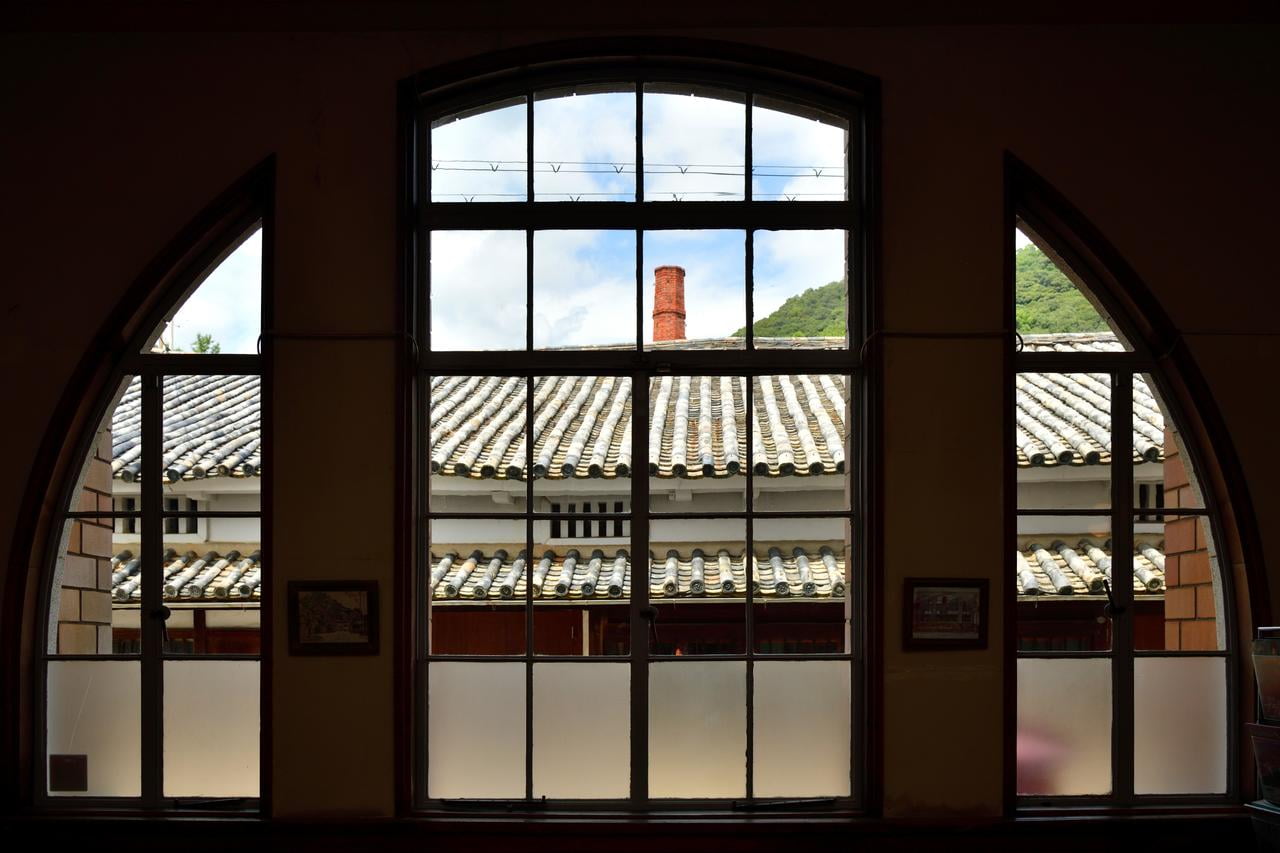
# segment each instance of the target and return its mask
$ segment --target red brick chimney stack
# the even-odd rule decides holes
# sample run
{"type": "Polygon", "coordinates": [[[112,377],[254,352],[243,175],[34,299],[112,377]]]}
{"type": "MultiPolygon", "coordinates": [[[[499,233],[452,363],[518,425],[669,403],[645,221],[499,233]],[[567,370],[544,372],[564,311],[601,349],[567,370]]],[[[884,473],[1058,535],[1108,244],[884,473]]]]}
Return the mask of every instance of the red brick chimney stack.
{"type": "Polygon", "coordinates": [[[653,338],[654,342],[673,340],[684,340],[686,336],[685,327],[685,289],[684,285],[685,271],[681,266],[660,266],[655,268],[655,294],[653,316],[653,338]]]}

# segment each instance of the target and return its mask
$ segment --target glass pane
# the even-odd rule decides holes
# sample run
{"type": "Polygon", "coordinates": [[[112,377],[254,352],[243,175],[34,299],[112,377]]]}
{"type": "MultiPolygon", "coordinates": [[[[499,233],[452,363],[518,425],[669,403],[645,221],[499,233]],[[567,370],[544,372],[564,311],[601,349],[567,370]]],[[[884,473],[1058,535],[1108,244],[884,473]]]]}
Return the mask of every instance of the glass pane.
{"type": "Polygon", "coordinates": [[[1135,375],[1133,381],[1135,478],[1134,495],[1136,508],[1150,512],[1164,508],[1204,508],[1202,490],[1190,456],[1184,451],[1184,443],[1176,422],[1167,409],[1155,378],[1150,375],[1135,375]]]}
{"type": "Polygon", "coordinates": [[[1134,791],[1140,794],[1225,793],[1227,785],[1227,736],[1226,659],[1213,657],[1195,658],[1139,658],[1134,661],[1134,791]]]}
{"type": "Polygon", "coordinates": [[[430,266],[431,351],[525,350],[527,334],[527,234],[522,231],[431,231],[430,266]]]}
{"type": "Polygon", "coordinates": [[[1111,384],[1107,374],[1049,374],[1017,373],[1015,380],[1015,436],[1018,480],[1018,504],[1020,508],[1053,509],[1088,509],[1109,507],[1111,483],[1111,384]]]}
{"type": "Polygon", "coordinates": [[[262,231],[253,231],[200,281],[189,295],[167,313],[165,321],[144,348],[144,352],[207,354],[258,354],[261,328],[262,251],[262,231]]]}
{"type": "MultiPolygon", "coordinates": [[[[1020,516],[1018,520],[1018,548],[1014,555],[1013,579],[1017,593],[1017,644],[1020,651],[1103,651],[1111,648],[1111,621],[1104,613],[1107,598],[1104,581],[1113,583],[1113,563],[1109,519],[1105,517],[1064,517],[1020,516]]],[[[1134,607],[1141,614],[1142,606],[1134,607]]]]}
{"type": "Polygon", "coordinates": [[[1111,740],[1112,718],[1111,665],[1108,659],[1062,659],[1056,660],[1024,658],[1017,661],[1017,792],[1024,795],[1099,795],[1111,792],[1111,740]]]}
{"type": "Polygon", "coordinates": [[[260,665],[258,661],[166,661],[164,667],[164,796],[256,797],[259,793],[260,699],[260,665]]]}
{"type": "Polygon", "coordinates": [[[754,508],[761,511],[839,510],[848,509],[850,493],[850,461],[853,455],[850,428],[852,421],[852,377],[834,374],[761,376],[754,379],[751,465],[754,472],[754,508]]]}
{"type": "Polygon", "coordinates": [[[485,105],[432,121],[431,134],[431,202],[501,202],[527,200],[527,104],[522,97],[485,105]]]}
{"type": "MultiPolygon", "coordinates": [[[[110,406],[83,466],[78,487],[74,492],[69,510],[82,512],[107,511],[139,513],[141,509],[141,492],[140,483],[143,460],[141,405],[141,381],[137,376],[125,379],[118,390],[115,402],[110,406]]],[[[111,524],[114,530],[114,545],[131,548],[135,556],[139,551],[140,520],[136,517],[118,519],[111,524]]]]}
{"type": "Polygon", "coordinates": [[[534,348],[539,349],[594,347],[633,348],[636,336],[636,237],[634,231],[562,230],[536,232],[534,236],[534,348]]]}
{"type": "MultiPolygon", "coordinates": [[[[535,653],[541,655],[583,656],[628,654],[629,646],[629,602],[631,586],[630,544],[627,539],[623,547],[593,548],[587,543],[582,547],[552,549],[536,548],[535,553],[541,555],[533,565],[535,653]]],[[[539,524],[542,529],[559,521],[567,528],[569,519],[553,519],[539,524]]]]}
{"type": "Polygon", "coordinates": [[[1114,332],[1101,306],[1080,279],[1029,229],[1022,225],[1015,233],[1015,329],[1023,338],[1024,351],[1092,352],[1105,351],[1122,351],[1130,349],[1114,332]]]}
{"type": "Polygon", "coordinates": [[[141,583],[140,537],[141,523],[137,518],[121,519],[85,517],[65,521],[52,587],[48,648],[51,653],[69,655],[140,654],[140,646],[137,642],[137,594],[131,612],[121,608],[122,589],[136,593],[141,583]],[[114,534],[116,528],[126,528],[136,532],[129,534],[114,534]],[[117,536],[128,541],[117,544],[113,539],[117,536]]]}
{"type": "Polygon", "coordinates": [[[753,322],[754,346],[758,349],[844,349],[847,345],[847,296],[846,232],[841,230],[801,231],[754,231],[753,322]]]}
{"type": "MultiPolygon", "coordinates": [[[[538,377],[535,394],[534,442],[532,463],[536,511],[570,514],[597,512],[619,515],[630,512],[632,380],[628,377],[588,376],[538,377]]],[[[583,522],[568,529],[552,530],[552,539],[585,540],[594,537],[622,537],[625,525],[583,522]]]]}
{"type": "Polygon", "coordinates": [[[746,709],[745,662],[682,661],[650,664],[649,671],[649,784],[651,798],[718,798],[741,797],[745,795],[746,709]]]}
{"type": "MultiPolygon", "coordinates": [[[[428,595],[429,599],[428,643],[431,655],[522,655],[526,647],[526,586],[530,570],[524,520],[476,518],[472,519],[434,519],[430,524],[428,595]]],[[[535,570],[535,595],[539,578],[535,570]]]]}
{"type": "Polygon", "coordinates": [[[536,93],[534,111],[535,201],[634,201],[636,189],[635,170],[635,142],[636,100],[634,87],[615,87],[608,85],[590,85],[536,93]]]}
{"type": "Polygon", "coordinates": [[[1133,568],[1135,595],[1135,648],[1140,650],[1207,651],[1226,649],[1225,626],[1219,618],[1224,606],[1221,567],[1207,516],[1143,516],[1135,523],[1133,568]]]}
{"type": "Polygon", "coordinates": [[[744,519],[653,520],[651,528],[650,602],[657,614],[650,626],[650,649],[656,655],[741,654],[745,649],[745,619],[746,577],[745,573],[746,533],[744,519]]]}
{"type": "Polygon", "coordinates": [[[849,522],[844,518],[778,519],[756,519],[753,526],[755,563],[753,578],[756,585],[753,621],[756,652],[764,654],[807,654],[840,653],[850,650],[852,622],[849,522]]]}
{"type": "Polygon", "coordinates": [[[733,230],[645,231],[643,250],[646,277],[651,274],[644,289],[643,334],[646,349],[741,349],[745,347],[746,300],[745,295],[745,233],[733,230]]]}
{"type": "Polygon", "coordinates": [[[699,86],[672,84],[645,85],[643,108],[644,194],[646,201],[736,201],[745,198],[745,100],[743,94],[699,86]]]}
{"type": "MultiPolygon", "coordinates": [[[[521,377],[475,376],[432,377],[429,381],[429,469],[430,509],[434,512],[469,513],[520,512],[526,508],[526,484],[523,478],[527,454],[526,440],[527,380],[521,377]]],[[[535,408],[542,413],[557,389],[544,380],[535,386],[535,408]]]]}
{"type": "Polygon", "coordinates": [[[47,667],[47,747],[49,766],[49,793],[58,795],[141,796],[141,666],[137,661],[48,661],[47,667]]]}
{"type": "Polygon", "coordinates": [[[667,376],[654,377],[650,382],[648,452],[650,507],[654,512],[740,512],[746,509],[746,378],[726,376],[667,376]]]}
{"type": "Polygon", "coordinates": [[[533,667],[533,793],[535,797],[586,799],[623,799],[630,795],[630,665],[587,665],[568,663],[540,663],[533,667]]]}
{"type": "Polygon", "coordinates": [[[428,709],[429,713],[427,795],[432,798],[522,798],[525,794],[525,755],[526,675],[524,663],[436,663],[429,665],[428,709]]]}
{"type": "Polygon", "coordinates": [[[760,201],[841,201],[847,199],[847,169],[848,123],[846,119],[802,105],[756,95],[752,110],[752,147],[753,153],[752,186],[753,199],[760,201]]]}
{"type": "Polygon", "coordinates": [[[261,383],[258,375],[194,375],[164,377],[163,395],[163,432],[162,465],[166,511],[217,511],[258,512],[261,507],[260,476],[263,468],[261,418],[261,383]]]}
{"type": "MultiPolygon", "coordinates": [[[[162,564],[162,597],[171,614],[165,623],[164,652],[178,654],[259,654],[261,650],[260,634],[261,626],[260,611],[263,583],[262,551],[259,542],[259,519],[165,519],[182,525],[176,533],[166,531],[162,564]],[[243,522],[246,535],[242,541],[223,541],[209,538],[205,531],[214,522],[243,522]]],[[[139,595],[128,600],[137,611],[139,595]]]]}
{"type": "Polygon", "coordinates": [[[754,794],[758,797],[795,797],[848,796],[851,792],[850,757],[851,729],[850,663],[846,661],[772,662],[761,661],[754,664],[754,794]]]}

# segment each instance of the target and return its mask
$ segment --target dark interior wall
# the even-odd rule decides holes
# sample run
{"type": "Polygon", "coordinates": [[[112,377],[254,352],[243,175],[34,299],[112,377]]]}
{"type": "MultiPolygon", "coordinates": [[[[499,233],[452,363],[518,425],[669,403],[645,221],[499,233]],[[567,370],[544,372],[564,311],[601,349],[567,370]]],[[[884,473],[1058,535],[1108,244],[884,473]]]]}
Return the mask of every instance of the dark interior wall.
{"type": "MultiPolygon", "coordinates": [[[[922,331],[992,331],[1002,325],[1002,156],[1007,149],[1038,171],[1096,223],[1156,294],[1198,359],[1242,461],[1267,556],[1280,553],[1280,459],[1272,450],[1277,407],[1270,377],[1280,365],[1280,299],[1269,251],[1280,218],[1271,197],[1277,182],[1276,31],[1255,29],[982,27],[858,28],[825,26],[654,31],[771,47],[879,76],[883,87],[883,282],[886,328],[922,331]]],[[[208,201],[264,157],[277,156],[276,325],[291,332],[389,332],[395,327],[395,86],[414,71],[499,48],[604,33],[513,26],[411,33],[284,34],[9,35],[1,42],[0,225],[4,249],[0,378],[10,413],[0,424],[8,471],[0,483],[0,555],[31,533],[14,525],[33,459],[67,379],[108,312],[147,263],[208,201]]],[[[1002,638],[998,596],[989,652],[904,655],[898,645],[901,577],[918,573],[920,517],[938,541],[963,541],[992,556],[986,564],[940,566],[940,571],[1006,583],[1002,531],[1001,348],[990,340],[898,340],[886,348],[886,382],[932,395],[889,394],[885,428],[885,578],[885,812],[898,817],[998,814],[1002,807],[1002,638]]],[[[323,572],[392,581],[395,400],[389,342],[289,342],[277,347],[274,586],[323,572]],[[340,566],[324,559],[333,523],[360,544],[340,566]],[[331,477],[317,464],[357,447],[365,461],[331,477]]],[[[273,773],[277,815],[387,815],[393,810],[392,658],[291,659],[277,636],[273,773]]],[[[25,571],[9,565],[5,583],[25,571]]],[[[392,648],[389,620],[381,648],[392,648]]]]}

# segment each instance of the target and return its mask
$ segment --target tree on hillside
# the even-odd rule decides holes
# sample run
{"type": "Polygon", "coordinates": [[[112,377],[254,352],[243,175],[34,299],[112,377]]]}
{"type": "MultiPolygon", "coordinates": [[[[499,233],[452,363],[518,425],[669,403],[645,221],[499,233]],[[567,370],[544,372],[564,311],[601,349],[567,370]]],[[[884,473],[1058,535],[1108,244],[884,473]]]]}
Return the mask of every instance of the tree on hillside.
{"type": "Polygon", "coordinates": [[[1105,331],[1109,328],[1103,318],[1079,290],[1053,262],[1035,245],[1027,245],[1017,251],[1015,265],[1015,327],[1019,333],[1040,333],[1105,331]]]}
{"type": "Polygon", "coordinates": [[[216,342],[211,334],[197,333],[196,337],[191,347],[191,352],[199,354],[219,354],[221,351],[220,343],[216,342]]]}
{"type": "MultiPolygon", "coordinates": [[[[1017,250],[1015,272],[1015,298],[1016,330],[1022,333],[1096,332],[1110,329],[1104,319],[1080,291],[1052,261],[1033,244],[1017,250]]],[[[842,337],[845,333],[845,283],[837,281],[807,290],[786,300],[778,309],[754,324],[754,334],[759,337],[842,337]]],[[[740,328],[734,335],[745,336],[745,328],[740,328]]]]}
{"type": "MultiPolygon", "coordinates": [[[[834,281],[822,286],[812,288],[789,298],[775,311],[755,323],[753,327],[754,335],[758,337],[843,337],[845,333],[845,283],[840,281],[834,281]]],[[[735,332],[735,336],[745,336],[745,327],[735,332]]]]}

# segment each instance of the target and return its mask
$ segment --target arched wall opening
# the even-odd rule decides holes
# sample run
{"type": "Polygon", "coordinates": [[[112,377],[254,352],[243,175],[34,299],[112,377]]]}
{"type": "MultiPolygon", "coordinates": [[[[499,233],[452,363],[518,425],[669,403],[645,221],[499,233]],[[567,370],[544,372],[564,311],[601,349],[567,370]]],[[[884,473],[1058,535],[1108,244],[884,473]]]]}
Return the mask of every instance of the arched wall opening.
{"type": "MultiPolygon", "coordinates": [[[[140,580],[139,564],[148,547],[142,540],[142,504],[135,476],[130,476],[133,497],[114,496],[112,483],[121,481],[120,461],[112,453],[112,420],[131,405],[136,425],[140,375],[166,376],[151,404],[157,421],[160,407],[177,403],[175,380],[190,374],[266,374],[257,336],[270,314],[275,163],[269,158],[245,173],[201,211],[147,265],[86,347],[71,382],[65,388],[32,470],[16,527],[27,535],[15,538],[10,565],[29,567],[5,586],[6,665],[5,670],[6,764],[16,770],[4,780],[17,802],[49,804],[48,794],[61,784],[49,777],[66,771],[45,763],[45,693],[76,682],[94,664],[135,669],[142,647],[136,582],[131,618],[114,619],[126,567],[140,580]],[[248,310],[243,332],[235,341],[160,339],[174,335],[176,317],[198,319],[198,327],[183,334],[205,331],[232,293],[253,304],[226,308],[248,310]],[[232,257],[247,280],[229,289],[224,278],[203,292],[221,291],[222,297],[197,297],[206,279],[232,257]],[[47,655],[60,657],[60,670],[52,683],[46,679],[47,655]]],[[[96,796],[95,783],[120,794],[116,782],[104,783],[102,755],[86,774],[84,756],[72,756],[69,793],[82,807],[96,796]]],[[[190,514],[151,526],[167,535],[209,524],[190,514]]],[[[196,508],[195,502],[157,496],[156,520],[161,512],[196,508]]],[[[134,780],[123,785],[139,802],[156,800],[161,794],[134,780]]],[[[124,763],[135,767],[164,749],[157,741],[124,763]]],[[[175,433],[178,427],[163,425],[146,442],[175,433]]],[[[139,430],[129,442],[140,454],[144,436],[139,430]]],[[[141,723],[155,722],[157,711],[141,711],[141,723]]],[[[156,453],[144,463],[149,469],[159,461],[158,440],[156,453]]],[[[80,690],[81,699],[90,701],[91,691],[80,690]]],[[[189,613],[171,624],[191,622],[189,613]]],[[[138,685],[136,670],[125,678],[138,685]]]]}
{"type": "MultiPolygon", "coordinates": [[[[1111,331],[1052,335],[1018,334],[1010,355],[1008,441],[1019,448],[1019,463],[1007,469],[1007,515],[1017,561],[1006,619],[1007,691],[1016,713],[1006,716],[1006,810],[1109,803],[1134,804],[1177,795],[1235,802],[1253,790],[1253,761],[1242,726],[1253,718],[1253,679],[1247,651],[1254,627],[1269,624],[1269,600],[1256,525],[1241,469],[1210,392],[1176,329],[1134,271],[1071,203],[1017,158],[1005,156],[1008,326],[1026,326],[1024,280],[1014,272],[1014,255],[1039,251],[1097,311],[1092,326],[1111,331]],[[1088,431],[1101,440],[1106,472],[1096,497],[1084,491],[1086,475],[1054,483],[1034,451],[1055,429],[1035,433],[1048,422],[1074,430],[1078,447],[1090,457],[1088,431]],[[1190,714],[1212,726],[1203,754],[1188,755],[1173,727],[1161,728],[1171,690],[1218,697],[1190,714]],[[1091,713],[1111,725],[1074,726],[1047,718],[1091,713]],[[1091,593],[1106,592],[1095,609],[1086,607],[1091,593]],[[1037,423],[1034,411],[1062,406],[1037,423]],[[1071,756],[1054,755],[1069,743],[1071,756]]],[[[1097,462],[1063,447],[1058,471],[1078,474],[1097,462]]]]}

